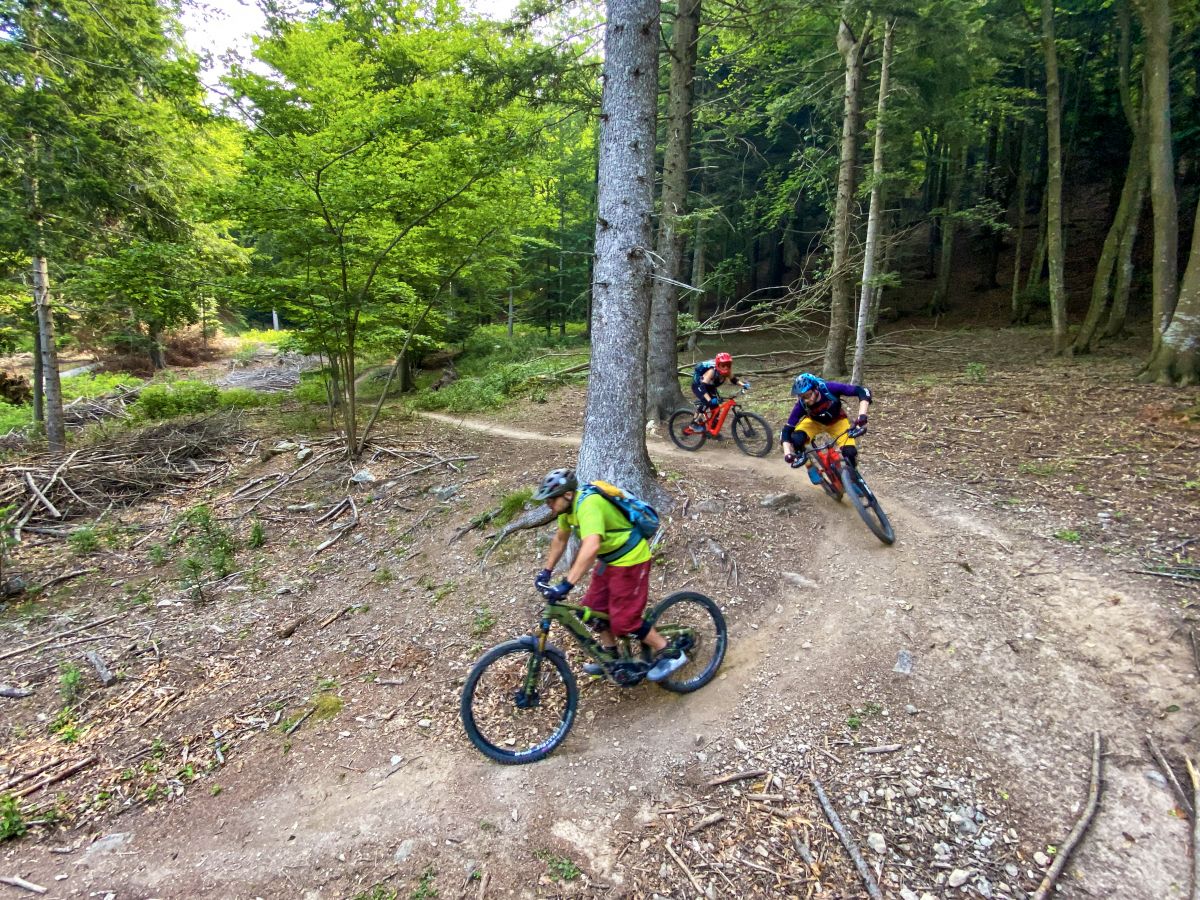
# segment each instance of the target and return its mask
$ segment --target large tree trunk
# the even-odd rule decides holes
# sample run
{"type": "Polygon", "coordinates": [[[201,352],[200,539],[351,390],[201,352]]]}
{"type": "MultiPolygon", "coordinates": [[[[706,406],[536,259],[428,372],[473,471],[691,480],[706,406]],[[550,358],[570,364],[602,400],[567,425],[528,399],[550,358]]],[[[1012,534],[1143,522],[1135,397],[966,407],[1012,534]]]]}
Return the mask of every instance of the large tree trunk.
{"type": "Polygon", "coordinates": [[[1011,322],[1017,325],[1027,314],[1027,307],[1021,286],[1022,258],[1026,224],[1029,181],[1028,166],[1028,128],[1023,121],[1021,125],[1020,149],[1018,153],[1017,193],[1016,208],[1016,233],[1014,249],[1011,291],[1011,322]]]}
{"type": "Polygon", "coordinates": [[[678,284],[682,275],[685,236],[678,226],[680,218],[687,214],[688,165],[693,119],[694,77],[701,0],[681,0],[673,28],[661,201],[656,251],[661,269],[653,284],[649,337],[647,415],[663,420],[685,403],[678,377],[678,284]]]}
{"type": "Polygon", "coordinates": [[[1170,323],[1163,334],[1159,348],[1150,359],[1143,377],[1165,383],[1188,385],[1200,382],[1200,205],[1198,203],[1193,231],[1189,260],[1170,323]]]}
{"type": "Polygon", "coordinates": [[[1046,71],[1046,114],[1048,167],[1047,172],[1047,250],[1049,265],[1049,289],[1054,353],[1062,353],[1067,347],[1066,299],[1063,268],[1065,256],[1062,215],[1062,187],[1061,100],[1055,40],[1054,0],[1042,0],[1043,47],[1046,71]]]}
{"type": "Polygon", "coordinates": [[[47,440],[50,451],[56,453],[65,452],[66,442],[59,369],[57,357],[47,260],[44,256],[34,256],[32,262],[33,299],[38,322],[39,340],[42,363],[47,440]]]}
{"type": "Polygon", "coordinates": [[[889,20],[886,26],[879,82],[873,165],[873,177],[869,208],[861,290],[856,331],[855,351],[851,377],[851,381],[856,384],[862,384],[864,359],[871,314],[871,303],[875,290],[874,280],[876,259],[878,254],[880,224],[883,214],[884,123],[889,87],[889,73],[893,47],[895,20],[889,20]]]}
{"type": "Polygon", "coordinates": [[[34,341],[32,387],[33,421],[37,423],[43,423],[45,418],[44,407],[44,384],[40,334],[36,313],[33,320],[33,337],[34,341]]]}
{"type": "Polygon", "coordinates": [[[657,493],[652,466],[646,449],[644,424],[647,335],[651,282],[650,248],[655,160],[657,82],[658,0],[608,0],[603,89],[600,120],[598,206],[593,284],[592,357],[578,470],[582,480],[606,478],[648,499],[657,493]]]}
{"type": "Polygon", "coordinates": [[[845,358],[849,335],[853,287],[848,258],[858,147],[862,62],[870,37],[870,18],[864,28],[862,34],[856,38],[844,16],[839,22],[837,45],[845,63],[844,118],[833,234],[830,323],[823,363],[823,374],[831,379],[846,374],[845,358]]]}
{"type": "Polygon", "coordinates": [[[1138,191],[1132,203],[1134,212],[1122,237],[1118,253],[1117,276],[1112,305],[1108,319],[1104,329],[1104,337],[1109,338],[1116,337],[1124,330],[1134,270],[1133,251],[1136,244],[1148,181],[1148,170],[1144,169],[1138,191]]]}
{"type": "Polygon", "coordinates": [[[1175,186],[1170,107],[1170,38],[1172,25],[1169,0],[1135,0],[1144,24],[1145,46],[1145,88],[1148,99],[1148,151],[1154,238],[1152,273],[1152,359],[1156,359],[1163,332],[1171,320],[1177,294],[1178,210],[1175,186]]]}
{"type": "MultiPolygon", "coordinates": [[[[704,278],[705,260],[705,250],[703,226],[703,219],[698,219],[695,224],[694,241],[690,284],[693,289],[690,293],[689,311],[691,316],[697,323],[700,319],[701,311],[701,303],[704,293],[701,287],[704,278]]],[[[694,331],[688,337],[687,346],[688,352],[695,352],[699,336],[699,331],[694,331]]]]}
{"type": "Polygon", "coordinates": [[[1073,352],[1082,354],[1090,352],[1101,321],[1109,308],[1115,271],[1119,282],[1123,271],[1120,265],[1126,230],[1136,228],[1141,209],[1147,172],[1147,162],[1145,150],[1145,127],[1135,133],[1125,180],[1113,221],[1106,236],[1093,281],[1091,301],[1084,321],[1073,342],[1073,352]]]}

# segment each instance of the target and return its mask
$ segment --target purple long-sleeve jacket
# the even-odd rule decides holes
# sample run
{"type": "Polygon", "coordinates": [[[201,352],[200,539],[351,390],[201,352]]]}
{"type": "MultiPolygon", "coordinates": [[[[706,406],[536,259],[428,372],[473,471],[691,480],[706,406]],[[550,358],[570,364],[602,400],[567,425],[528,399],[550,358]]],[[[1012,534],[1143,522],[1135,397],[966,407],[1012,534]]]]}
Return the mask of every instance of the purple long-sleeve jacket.
{"type": "Polygon", "coordinates": [[[852,396],[870,403],[872,399],[869,389],[856,385],[831,381],[826,381],[825,384],[829,391],[828,396],[823,392],[819,401],[810,408],[804,402],[802,397],[798,399],[789,417],[785,431],[789,435],[803,418],[808,417],[817,422],[828,425],[846,416],[840,398],[852,396]]]}

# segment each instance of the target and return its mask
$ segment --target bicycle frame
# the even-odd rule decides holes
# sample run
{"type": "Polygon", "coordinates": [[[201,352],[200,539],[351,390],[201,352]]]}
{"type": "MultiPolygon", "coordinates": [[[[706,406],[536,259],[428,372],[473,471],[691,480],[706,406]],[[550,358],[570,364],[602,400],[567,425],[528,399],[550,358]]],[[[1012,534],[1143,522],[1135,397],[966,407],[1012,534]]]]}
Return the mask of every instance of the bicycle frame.
{"type": "MultiPolygon", "coordinates": [[[[709,410],[705,417],[704,426],[710,436],[715,437],[719,434],[729,415],[737,405],[736,395],[725,400],[717,407],[709,410]]],[[[738,394],[746,392],[744,386],[738,394]]]]}

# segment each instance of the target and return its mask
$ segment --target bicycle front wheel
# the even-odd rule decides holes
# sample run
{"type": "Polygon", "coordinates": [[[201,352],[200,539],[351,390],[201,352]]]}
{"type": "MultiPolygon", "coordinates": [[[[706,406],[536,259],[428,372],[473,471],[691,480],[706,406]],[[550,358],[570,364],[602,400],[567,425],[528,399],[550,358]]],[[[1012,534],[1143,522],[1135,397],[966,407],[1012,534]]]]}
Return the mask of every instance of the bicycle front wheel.
{"type": "Polygon", "coordinates": [[[505,764],[525,764],[543,759],[564,740],[574,721],[578,704],[578,687],[564,656],[552,647],[538,655],[536,640],[526,637],[498,645],[481,657],[467,677],[461,699],[461,716],[467,735],[476,748],[493,760],[505,764]]]}
{"type": "Polygon", "coordinates": [[[703,446],[708,436],[704,425],[692,425],[695,414],[692,410],[686,408],[678,410],[672,414],[669,423],[669,431],[672,441],[683,450],[694,451],[703,446]]]}
{"type": "MultiPolygon", "coordinates": [[[[728,642],[727,627],[721,610],[713,600],[697,592],[681,591],[670,595],[655,606],[646,619],[669,643],[686,653],[688,662],[657,685],[674,693],[689,693],[700,689],[714,678],[724,659],[728,642]]],[[[650,652],[646,647],[643,651],[648,660],[650,652]]]]}
{"type": "Polygon", "coordinates": [[[733,424],[733,436],[739,448],[745,453],[752,456],[763,457],[769,454],[773,445],[773,436],[769,426],[765,419],[757,414],[735,410],[735,418],[733,424]]]}
{"type": "Polygon", "coordinates": [[[840,468],[841,479],[856,511],[873,534],[887,545],[893,544],[895,539],[894,532],[889,520],[876,498],[860,475],[848,463],[843,462],[840,468]]]}

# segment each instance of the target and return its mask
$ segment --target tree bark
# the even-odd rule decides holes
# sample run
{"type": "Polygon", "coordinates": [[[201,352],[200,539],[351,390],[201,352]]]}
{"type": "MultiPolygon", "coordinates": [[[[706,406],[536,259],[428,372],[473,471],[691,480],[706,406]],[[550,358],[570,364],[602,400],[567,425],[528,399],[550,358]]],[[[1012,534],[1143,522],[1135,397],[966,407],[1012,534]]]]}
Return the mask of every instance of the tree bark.
{"type": "Polygon", "coordinates": [[[653,283],[649,336],[647,415],[661,421],[685,404],[678,377],[678,283],[682,277],[685,236],[679,227],[679,220],[687,214],[688,164],[693,120],[694,78],[698,43],[697,36],[701,6],[700,0],[680,0],[672,34],[670,72],[659,225],[656,250],[660,270],[653,283]]]}
{"type": "Polygon", "coordinates": [[[507,323],[507,337],[512,340],[514,333],[514,288],[510,286],[508,294],[507,323]]]}
{"type": "Polygon", "coordinates": [[[1029,180],[1028,167],[1028,127],[1022,121],[1018,165],[1016,215],[1016,232],[1013,263],[1011,293],[1011,320],[1014,325],[1021,322],[1027,314],[1027,308],[1021,287],[1022,255],[1026,226],[1026,208],[1028,197],[1029,180]]]}
{"type": "Polygon", "coordinates": [[[33,334],[34,342],[32,387],[33,419],[34,423],[43,423],[45,418],[44,407],[44,387],[40,331],[35,313],[33,324],[33,334]]]}
{"type": "Polygon", "coordinates": [[[582,441],[578,465],[581,480],[607,479],[647,499],[657,495],[653,469],[646,449],[644,424],[646,359],[651,280],[650,248],[655,161],[657,82],[658,0],[608,0],[603,87],[600,120],[598,206],[593,283],[592,355],[582,441]]]}
{"type": "Polygon", "coordinates": [[[56,348],[47,259],[43,256],[33,256],[32,265],[33,299],[38,322],[39,340],[42,363],[47,438],[49,450],[53,453],[65,452],[66,442],[60,379],[56,348]]]}
{"type": "Polygon", "coordinates": [[[886,25],[879,80],[875,142],[873,157],[873,177],[869,208],[861,290],[856,331],[855,351],[851,379],[854,384],[862,384],[865,352],[871,315],[871,303],[875,288],[873,282],[878,251],[880,224],[883,214],[884,123],[889,89],[889,73],[893,47],[895,20],[889,20],[886,25]]]}
{"type": "Polygon", "coordinates": [[[846,351],[849,337],[853,284],[848,259],[858,146],[862,61],[870,39],[870,20],[869,16],[861,35],[856,38],[844,16],[839,21],[837,44],[845,64],[844,118],[833,234],[830,323],[823,363],[823,374],[831,379],[846,374],[846,351]]]}
{"type": "MultiPolygon", "coordinates": [[[[704,279],[705,261],[705,250],[703,226],[703,219],[698,219],[695,225],[691,275],[690,283],[693,289],[690,293],[689,312],[694,321],[699,322],[701,313],[701,302],[704,293],[701,286],[704,279]]],[[[688,352],[695,352],[699,336],[699,331],[694,331],[688,336],[687,347],[688,352]]]]}
{"type": "Polygon", "coordinates": [[[1116,212],[1104,242],[1093,281],[1091,300],[1088,311],[1073,344],[1073,352],[1082,354],[1090,352],[1101,321],[1108,309],[1113,293],[1114,272],[1121,281],[1121,256],[1126,230],[1135,227],[1140,214],[1147,172],[1145,140],[1145,127],[1140,127],[1135,133],[1125,180],[1116,212]]]}
{"type": "Polygon", "coordinates": [[[1047,251],[1049,266],[1049,289],[1054,351],[1057,355],[1067,350],[1066,300],[1063,268],[1065,255],[1062,215],[1062,187],[1061,98],[1055,41],[1054,0],[1042,0],[1042,39],[1046,71],[1046,115],[1048,167],[1047,172],[1047,251]]]}
{"type": "Polygon", "coordinates": [[[166,365],[161,342],[161,329],[156,325],[152,323],[148,325],[149,348],[148,354],[153,370],[160,370],[165,369],[166,365]]]}
{"type": "Polygon", "coordinates": [[[1198,203],[1196,213],[1189,259],[1170,323],[1162,336],[1159,348],[1152,356],[1143,377],[1147,380],[1152,379],[1165,384],[1191,385],[1200,382],[1200,205],[1198,203]]]}
{"type": "Polygon", "coordinates": [[[941,248],[937,281],[933,297],[929,305],[929,314],[934,315],[941,315],[949,310],[949,283],[953,265],[953,253],[957,224],[955,216],[959,209],[966,179],[967,144],[964,138],[962,145],[958,150],[957,155],[950,163],[952,169],[941,221],[941,248]]]}
{"type": "Polygon", "coordinates": [[[1136,0],[1144,28],[1145,87],[1148,97],[1148,154],[1154,238],[1152,272],[1152,358],[1156,360],[1163,333],[1171,320],[1177,295],[1178,209],[1174,178],[1174,164],[1170,110],[1170,38],[1172,25],[1169,0],[1136,0]]]}
{"type": "Polygon", "coordinates": [[[1148,170],[1143,170],[1138,192],[1133,201],[1134,212],[1122,237],[1118,255],[1117,279],[1110,314],[1104,329],[1104,337],[1109,338],[1116,337],[1124,330],[1134,270],[1133,251],[1137,240],[1148,181],[1148,170]]]}

